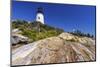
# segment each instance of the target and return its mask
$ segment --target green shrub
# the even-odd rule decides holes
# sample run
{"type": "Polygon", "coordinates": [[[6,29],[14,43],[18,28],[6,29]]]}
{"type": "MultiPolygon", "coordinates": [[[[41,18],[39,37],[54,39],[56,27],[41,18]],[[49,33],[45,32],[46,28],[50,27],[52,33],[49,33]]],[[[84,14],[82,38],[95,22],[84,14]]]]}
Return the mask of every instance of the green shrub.
{"type": "Polygon", "coordinates": [[[31,41],[36,41],[42,39],[54,36],[56,36],[63,32],[63,30],[58,28],[52,27],[48,25],[44,24],[42,24],[39,22],[33,21],[35,22],[27,23],[29,22],[22,20],[23,21],[20,20],[16,20],[18,21],[13,21],[12,23],[12,27],[15,28],[17,28],[21,30],[23,32],[21,34],[30,38],[31,39],[33,40],[31,41]]]}

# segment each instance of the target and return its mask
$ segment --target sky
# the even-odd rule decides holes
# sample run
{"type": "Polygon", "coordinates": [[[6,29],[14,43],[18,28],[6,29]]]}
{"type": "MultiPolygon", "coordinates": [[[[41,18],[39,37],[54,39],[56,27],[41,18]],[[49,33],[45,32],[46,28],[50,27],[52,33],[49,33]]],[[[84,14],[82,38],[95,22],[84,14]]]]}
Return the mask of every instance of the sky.
{"type": "Polygon", "coordinates": [[[70,32],[74,30],[72,29],[76,30],[77,29],[85,33],[89,33],[95,35],[95,31],[96,17],[95,19],[96,15],[95,17],[96,7],[94,6],[84,5],[83,7],[83,5],[67,4],[63,4],[51,3],[47,3],[33,2],[13,1],[12,4],[12,8],[11,19],[14,20],[20,19],[21,20],[31,21],[35,21],[36,17],[36,12],[38,7],[43,7],[44,10],[45,24],[56,27],[63,29],[65,30],[63,31],[70,32]]]}

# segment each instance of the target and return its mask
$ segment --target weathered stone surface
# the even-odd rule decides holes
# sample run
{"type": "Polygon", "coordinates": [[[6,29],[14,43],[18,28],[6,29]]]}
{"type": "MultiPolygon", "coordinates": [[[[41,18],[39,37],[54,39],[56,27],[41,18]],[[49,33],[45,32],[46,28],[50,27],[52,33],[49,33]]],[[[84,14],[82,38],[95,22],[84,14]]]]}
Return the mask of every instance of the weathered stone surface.
{"type": "Polygon", "coordinates": [[[18,34],[22,32],[18,29],[14,29],[13,31],[12,29],[12,36],[11,37],[12,45],[15,45],[19,43],[23,43],[24,44],[29,42],[31,40],[29,38],[24,36],[20,34],[18,34]]]}
{"type": "Polygon", "coordinates": [[[27,43],[29,41],[28,37],[23,36],[19,34],[12,34],[11,40],[12,42],[12,44],[25,43],[27,43]]]}
{"type": "Polygon", "coordinates": [[[25,45],[18,48],[12,51],[12,64],[15,65],[20,65],[35,64],[39,64],[54,63],[70,62],[83,61],[94,61],[95,59],[95,40],[92,39],[87,37],[81,37],[75,36],[71,34],[67,33],[64,33],[60,34],[60,35],[56,37],[52,37],[41,40],[25,45]]]}
{"type": "Polygon", "coordinates": [[[21,30],[17,29],[13,29],[12,32],[12,34],[17,34],[23,32],[21,30]]]}

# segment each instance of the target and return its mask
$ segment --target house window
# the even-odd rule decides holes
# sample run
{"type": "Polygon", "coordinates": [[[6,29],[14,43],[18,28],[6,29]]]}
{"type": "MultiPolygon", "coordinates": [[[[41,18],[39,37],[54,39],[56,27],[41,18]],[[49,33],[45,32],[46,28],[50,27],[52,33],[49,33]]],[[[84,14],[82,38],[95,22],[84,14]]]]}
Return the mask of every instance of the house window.
{"type": "Polygon", "coordinates": [[[40,19],[40,17],[37,18],[40,19]]]}

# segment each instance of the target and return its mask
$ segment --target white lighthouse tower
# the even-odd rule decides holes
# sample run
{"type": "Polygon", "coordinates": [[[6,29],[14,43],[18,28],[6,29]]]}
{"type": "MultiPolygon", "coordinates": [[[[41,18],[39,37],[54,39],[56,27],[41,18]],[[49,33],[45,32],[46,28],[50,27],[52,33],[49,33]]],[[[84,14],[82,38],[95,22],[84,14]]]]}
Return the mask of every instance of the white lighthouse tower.
{"type": "Polygon", "coordinates": [[[41,7],[40,6],[37,10],[36,21],[41,22],[43,25],[44,23],[44,17],[43,8],[41,7]]]}

